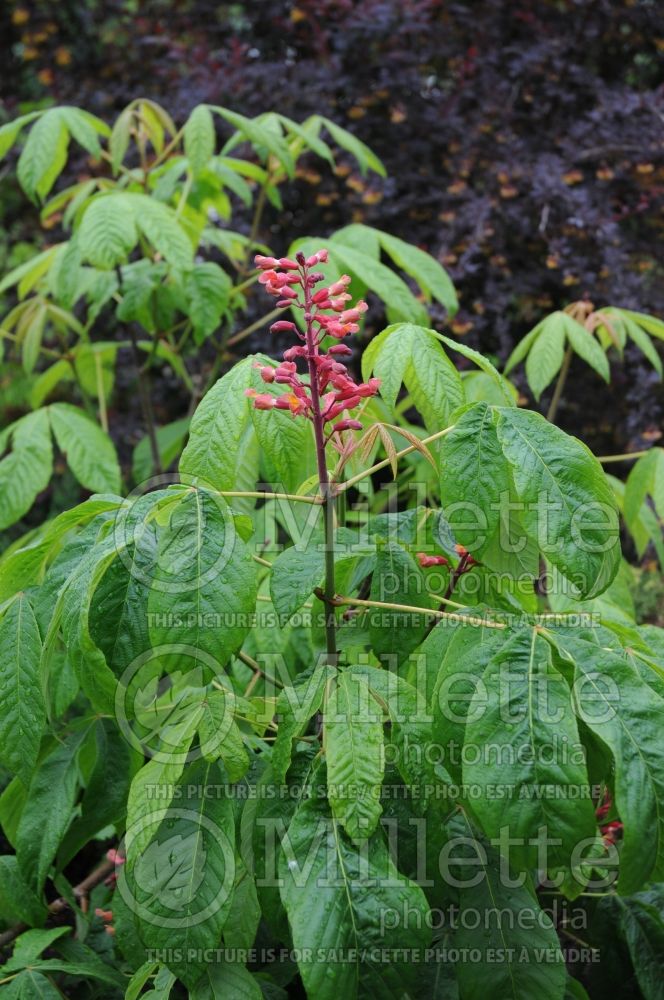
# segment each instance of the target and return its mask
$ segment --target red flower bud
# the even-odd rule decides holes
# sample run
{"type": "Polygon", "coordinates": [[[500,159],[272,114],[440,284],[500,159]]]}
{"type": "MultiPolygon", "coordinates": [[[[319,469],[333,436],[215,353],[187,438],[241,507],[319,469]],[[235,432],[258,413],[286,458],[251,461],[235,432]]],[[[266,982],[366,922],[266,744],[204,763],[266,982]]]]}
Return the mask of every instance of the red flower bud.
{"type": "Polygon", "coordinates": [[[294,322],[284,320],[280,320],[271,325],[270,331],[274,333],[295,331],[297,328],[294,322]]]}
{"type": "Polygon", "coordinates": [[[347,275],[343,275],[329,287],[329,292],[330,296],[336,296],[344,293],[351,282],[351,277],[347,275]]]}
{"type": "Polygon", "coordinates": [[[440,565],[442,566],[449,565],[448,559],[446,557],[438,555],[429,555],[422,552],[415,553],[419,564],[423,568],[428,568],[440,565]]]}
{"type": "Polygon", "coordinates": [[[299,357],[304,357],[306,354],[306,348],[302,346],[295,346],[286,350],[283,354],[283,358],[287,361],[291,361],[299,357]]]}
{"type": "Polygon", "coordinates": [[[330,346],[327,354],[336,355],[352,355],[352,351],[347,345],[343,344],[337,344],[330,346]]]}
{"type": "Polygon", "coordinates": [[[335,432],[341,432],[347,430],[361,430],[363,426],[360,421],[352,419],[344,419],[333,426],[332,431],[335,432]]]}
{"type": "Polygon", "coordinates": [[[286,257],[281,257],[278,262],[279,266],[285,269],[290,270],[297,270],[299,266],[296,261],[286,257]]]}
{"type": "Polygon", "coordinates": [[[256,409],[263,410],[268,410],[273,408],[276,404],[276,399],[268,394],[260,394],[256,392],[256,390],[250,388],[245,390],[245,395],[253,400],[254,406],[256,409]]]}
{"type": "Polygon", "coordinates": [[[254,262],[257,268],[264,269],[270,269],[279,265],[279,261],[273,257],[258,255],[254,256],[254,262]]]}

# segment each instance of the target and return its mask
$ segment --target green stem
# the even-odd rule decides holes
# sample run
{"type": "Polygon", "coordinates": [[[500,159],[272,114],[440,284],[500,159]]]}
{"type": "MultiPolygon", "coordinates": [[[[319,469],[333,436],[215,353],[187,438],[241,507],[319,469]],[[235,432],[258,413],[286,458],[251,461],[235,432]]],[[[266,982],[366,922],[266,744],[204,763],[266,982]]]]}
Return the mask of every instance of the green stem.
{"type": "Polygon", "coordinates": [[[554,422],[562,394],[568,374],[573,352],[571,345],[568,345],[563,360],[549,408],[546,416],[548,421],[554,422]]]}
{"type": "Polygon", "coordinates": [[[618,462],[636,460],[647,455],[650,449],[649,449],[627,453],[605,456],[598,457],[598,461],[603,464],[615,463],[618,462]]]}

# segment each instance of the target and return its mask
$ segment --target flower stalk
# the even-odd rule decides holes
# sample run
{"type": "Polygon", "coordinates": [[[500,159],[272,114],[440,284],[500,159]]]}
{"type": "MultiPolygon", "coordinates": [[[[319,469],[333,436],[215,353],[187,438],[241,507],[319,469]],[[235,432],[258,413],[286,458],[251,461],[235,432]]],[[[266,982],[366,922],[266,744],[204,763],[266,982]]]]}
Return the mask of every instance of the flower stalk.
{"type": "Polygon", "coordinates": [[[335,531],[335,490],[327,467],[326,448],[331,443],[339,452],[343,452],[343,435],[349,431],[362,429],[361,421],[345,415],[378,391],[379,379],[358,384],[350,376],[341,359],[353,353],[341,340],[359,330],[358,322],[368,306],[362,301],[350,306],[351,296],[347,290],[351,280],[346,274],[329,285],[315,290],[326,278],[316,267],[327,262],[328,253],[324,249],[309,257],[300,252],[294,259],[256,256],[255,263],[262,272],[258,280],[277,301],[277,308],[292,307],[303,310],[304,333],[300,332],[294,322],[279,320],[270,327],[275,332],[293,332],[302,343],[284,351],[282,362],[276,367],[258,364],[263,382],[288,387],[282,394],[260,393],[253,389],[245,390],[260,410],[279,409],[289,412],[293,418],[301,416],[311,421],[314,435],[320,498],[323,509],[325,540],[325,584],[321,595],[325,608],[325,626],[327,661],[336,667],[338,660],[336,640],[334,539],[335,531]],[[296,367],[301,359],[306,365],[308,378],[304,382],[296,367]],[[325,350],[321,348],[328,337],[337,342],[325,350]]]}

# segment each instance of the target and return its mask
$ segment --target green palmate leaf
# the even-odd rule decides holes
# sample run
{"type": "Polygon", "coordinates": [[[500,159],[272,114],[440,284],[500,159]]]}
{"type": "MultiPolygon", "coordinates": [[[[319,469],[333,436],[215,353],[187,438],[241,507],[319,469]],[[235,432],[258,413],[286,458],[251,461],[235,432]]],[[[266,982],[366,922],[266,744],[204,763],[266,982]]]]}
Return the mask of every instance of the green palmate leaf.
{"type": "Polygon", "coordinates": [[[309,149],[317,155],[324,159],[334,167],[334,159],[331,151],[329,147],[318,135],[319,126],[314,118],[310,118],[301,125],[286,116],[282,114],[275,115],[288,131],[300,138],[309,149]]]}
{"type": "MultiPolygon", "coordinates": [[[[311,596],[315,587],[321,584],[325,570],[325,555],[319,534],[316,534],[314,544],[304,548],[300,546],[292,546],[281,552],[273,564],[273,569],[270,575],[270,595],[276,611],[285,624],[305,603],[311,596]]],[[[316,510],[316,518],[320,523],[321,513],[316,510]]]]}
{"type": "Polygon", "coordinates": [[[69,137],[66,121],[61,108],[52,108],[42,114],[31,130],[18,161],[17,170],[19,182],[28,196],[34,201],[47,195],[66,163],[69,137]]]}
{"type": "Polygon", "coordinates": [[[32,779],[17,831],[16,852],[18,863],[23,876],[35,893],[40,894],[51,865],[71,820],[77,793],[79,772],[77,762],[77,753],[85,734],[85,730],[78,730],[70,735],[66,740],[42,760],[32,779]]]}
{"type": "Polygon", "coordinates": [[[0,530],[15,522],[30,509],[38,493],[48,485],[52,471],[52,448],[47,410],[39,410],[22,418],[2,432],[0,436],[0,448],[4,448],[11,441],[12,451],[0,460],[0,495],[2,502],[0,509],[0,530]]]}
{"type": "Polygon", "coordinates": [[[658,906],[652,905],[655,901],[647,892],[625,901],[618,896],[606,901],[618,916],[622,933],[628,947],[639,986],[646,1000],[661,1000],[664,995],[664,986],[661,975],[661,957],[664,952],[664,923],[661,910],[658,906]]]}
{"type": "Polygon", "coordinates": [[[432,337],[415,337],[412,343],[411,358],[405,373],[404,381],[416,408],[421,413],[428,431],[434,433],[449,422],[450,416],[464,401],[463,385],[457,370],[444,352],[432,337]]]}
{"type": "Polygon", "coordinates": [[[65,453],[69,465],[79,482],[88,489],[95,492],[120,492],[120,471],[114,446],[108,435],[81,410],[66,403],[53,403],[48,408],[48,413],[55,438],[61,450],[65,453]]]}
{"type": "MultiPolygon", "coordinates": [[[[392,542],[379,546],[371,587],[371,599],[380,602],[401,604],[411,607],[431,608],[431,601],[426,590],[424,575],[412,556],[399,543],[392,542]]],[[[368,622],[371,645],[375,653],[391,668],[397,663],[402,663],[423,639],[429,620],[428,615],[380,608],[369,610],[368,622]]]]}
{"type": "Polygon", "coordinates": [[[625,323],[628,334],[630,338],[639,348],[660,376],[661,379],[663,373],[663,368],[661,359],[654,345],[648,332],[640,325],[628,317],[625,317],[625,323]]]}
{"type": "Polygon", "coordinates": [[[513,408],[500,408],[495,411],[497,416],[497,434],[504,454],[511,467],[516,492],[524,507],[521,517],[526,532],[550,561],[572,584],[573,590],[580,599],[593,597],[605,590],[617,573],[621,561],[616,503],[601,467],[585,445],[549,423],[540,414],[513,408]]]}
{"type": "Polygon", "coordinates": [[[382,710],[370,694],[366,677],[345,671],[333,684],[325,706],[323,719],[327,768],[327,792],[332,814],[353,841],[361,841],[373,834],[381,814],[380,793],[384,771],[382,710]]]}
{"type": "Polygon", "coordinates": [[[141,859],[164,815],[170,807],[176,794],[177,786],[185,767],[188,752],[201,716],[191,713],[190,717],[182,722],[170,735],[173,752],[171,756],[155,757],[142,767],[134,777],[128,794],[125,842],[127,865],[130,870],[141,859]]]}
{"type": "Polygon", "coordinates": [[[133,770],[136,770],[137,757],[133,755],[126,739],[115,727],[103,720],[98,720],[94,733],[94,747],[96,754],[94,766],[87,780],[79,817],[75,819],[62,843],[58,856],[58,862],[62,867],[81,850],[95,835],[108,826],[118,823],[124,818],[128,793],[133,770]]]}
{"type": "Polygon", "coordinates": [[[184,127],[184,144],[185,154],[189,160],[193,173],[197,174],[206,167],[209,161],[214,154],[215,146],[215,134],[213,118],[210,109],[205,105],[199,105],[193,109],[184,127]]]}
{"type": "MultiPolygon", "coordinates": [[[[162,469],[167,469],[171,466],[182,451],[182,447],[187,437],[190,423],[189,418],[182,418],[157,429],[156,434],[162,469]]],[[[135,482],[140,483],[155,474],[149,436],[145,435],[139,442],[134,450],[132,458],[132,474],[135,482]]]]}
{"type": "Polygon", "coordinates": [[[289,177],[294,176],[294,161],[281,133],[267,127],[262,126],[257,120],[219,106],[212,106],[211,110],[223,118],[237,130],[241,137],[246,138],[259,150],[263,149],[268,153],[273,155],[285,170],[289,177]]]}
{"type": "Polygon", "coordinates": [[[315,121],[321,123],[330,134],[337,145],[349,152],[357,161],[363,174],[370,169],[384,178],[386,174],[385,167],[373,151],[355,136],[329,119],[322,116],[315,116],[315,121]]]}
{"type": "Polygon", "coordinates": [[[41,112],[37,111],[33,111],[8,122],[0,127],[0,158],[4,157],[14,144],[21,131],[26,125],[40,116],[41,112]]]}
{"type": "Polygon", "coordinates": [[[34,410],[38,409],[55,388],[63,381],[72,381],[74,377],[74,371],[69,361],[59,360],[37,376],[33,384],[30,394],[30,402],[34,410]]]}
{"type": "MultiPolygon", "coordinates": [[[[103,652],[93,639],[90,630],[91,609],[96,590],[108,570],[117,563],[119,540],[111,535],[92,548],[83,558],[72,575],[68,579],[61,593],[52,621],[52,627],[58,623],[57,607],[61,609],[61,626],[69,657],[84,693],[99,712],[114,713],[117,683],[116,678],[106,658],[112,663],[111,653],[118,643],[123,650],[128,643],[128,625],[119,614],[116,621],[107,614],[105,622],[106,626],[114,625],[123,631],[110,630],[107,640],[108,644],[103,652]]],[[[127,601],[128,582],[123,591],[116,587],[116,603],[125,608],[127,601]]],[[[142,630],[146,632],[146,623],[141,621],[142,630]]],[[[121,665],[126,667],[133,657],[129,654],[128,662],[121,665]]]]}
{"type": "Polygon", "coordinates": [[[457,418],[453,430],[443,440],[441,448],[441,501],[455,538],[477,558],[481,558],[500,532],[501,499],[509,498],[510,486],[509,467],[498,438],[492,410],[487,404],[479,403],[470,407],[457,418]]]}
{"type": "Polygon", "coordinates": [[[422,890],[396,870],[380,832],[358,847],[352,844],[334,818],[330,816],[325,799],[311,798],[299,808],[289,826],[279,863],[279,874],[283,881],[280,892],[287,912],[295,950],[311,949],[312,961],[301,960],[299,967],[307,995],[318,1000],[335,1000],[340,996],[368,996],[386,1000],[409,993],[417,979],[418,959],[428,944],[430,933],[426,927],[428,907],[422,890]],[[335,965],[331,976],[328,954],[348,956],[348,961],[335,965]],[[384,930],[380,925],[380,915],[397,911],[400,919],[387,921],[384,930]]]}
{"type": "Polygon", "coordinates": [[[617,311],[624,316],[630,319],[652,335],[664,340],[664,322],[656,317],[630,310],[621,309],[617,311]]]}
{"type": "Polygon", "coordinates": [[[563,321],[558,321],[557,317],[563,318],[564,313],[557,313],[545,323],[539,335],[535,340],[528,354],[526,362],[526,373],[529,384],[535,396],[539,400],[541,393],[553,380],[560,369],[563,361],[565,342],[565,330],[563,321]]]}
{"type": "Polygon", "coordinates": [[[93,497],[83,503],[59,515],[53,521],[45,523],[38,539],[29,538],[22,544],[13,550],[6,552],[0,559],[0,601],[6,600],[18,591],[34,583],[40,582],[49,560],[55,553],[63,537],[70,531],[80,525],[86,525],[98,515],[118,508],[122,502],[119,497],[93,497]]]}
{"type": "Polygon", "coordinates": [[[429,792],[427,785],[433,790],[437,777],[427,755],[432,741],[431,717],[427,709],[425,691],[420,690],[393,671],[367,666],[351,667],[352,674],[365,677],[372,694],[388,713],[390,722],[389,743],[385,732],[385,751],[395,755],[390,757],[404,779],[413,791],[414,796],[425,802],[429,792]]]}
{"type": "Polygon", "coordinates": [[[606,355],[592,333],[566,313],[562,313],[564,330],[568,341],[574,352],[591,366],[607,383],[610,379],[610,372],[609,365],[606,355]]]}
{"type": "Polygon", "coordinates": [[[189,314],[199,344],[218,328],[229,301],[231,286],[230,278],[218,265],[212,262],[196,263],[192,270],[186,275],[184,286],[189,303],[189,314]]]}
{"type": "Polygon", "coordinates": [[[452,317],[458,310],[458,301],[453,284],[446,271],[434,257],[415,246],[382,231],[377,231],[381,246],[397,265],[416,281],[429,297],[437,299],[445,308],[452,317]]]}
{"type": "Polygon", "coordinates": [[[41,954],[58,940],[68,934],[68,928],[34,929],[26,930],[18,936],[14,945],[14,951],[9,963],[10,968],[20,968],[38,959],[41,954]]]}
{"type": "Polygon", "coordinates": [[[387,267],[378,261],[368,258],[358,250],[347,246],[334,240],[312,240],[308,242],[327,246],[332,260],[341,271],[349,270],[367,287],[377,294],[385,303],[397,321],[427,324],[428,314],[423,305],[417,300],[403,280],[387,267]]]}
{"type": "Polygon", "coordinates": [[[552,922],[525,886],[506,880],[506,870],[496,851],[479,839],[464,816],[455,827],[454,849],[451,853],[450,868],[459,886],[459,907],[458,926],[454,935],[454,946],[459,948],[461,957],[455,968],[462,1000],[484,1000],[490,995],[506,1000],[521,1000],[535,996],[544,1000],[562,1000],[566,978],[565,963],[552,922]],[[452,859],[463,862],[455,872],[452,859]]]}
{"type": "Polygon", "coordinates": [[[240,856],[236,860],[236,879],[231,906],[224,930],[224,944],[230,948],[251,948],[254,943],[261,918],[261,907],[258,900],[256,884],[253,875],[249,873],[240,856]]]}
{"type": "Polygon", "coordinates": [[[135,246],[138,240],[138,234],[131,204],[125,196],[111,193],[98,196],[91,200],[81,218],[76,234],[77,243],[84,258],[97,267],[109,269],[124,262],[135,246]]]}
{"type": "Polygon", "coordinates": [[[561,881],[564,893],[574,899],[585,885],[581,870],[581,857],[575,857],[576,845],[595,836],[596,827],[590,787],[569,688],[564,678],[552,666],[550,645],[533,628],[518,631],[491,660],[482,676],[481,684],[469,706],[464,740],[472,746],[492,748],[490,753],[467,759],[463,768],[463,783],[485,791],[474,800],[474,812],[487,834],[493,838],[506,828],[517,843],[510,855],[518,871],[538,865],[538,845],[545,836],[554,843],[547,855],[549,873],[561,881]],[[569,752],[548,753],[554,735],[569,752]],[[505,798],[499,798],[495,790],[503,791],[505,798]]]}
{"type": "Polygon", "coordinates": [[[45,723],[45,708],[40,681],[41,640],[37,623],[30,603],[24,594],[19,593],[0,618],[0,702],[2,706],[0,717],[0,758],[12,773],[18,774],[27,788],[36,762],[45,723]]]}
{"type": "Polygon", "coordinates": [[[185,270],[193,265],[193,248],[174,211],[167,206],[144,194],[132,194],[124,196],[131,199],[131,207],[134,213],[137,226],[156,250],[172,265],[185,270]]]}
{"type": "Polygon", "coordinates": [[[21,921],[33,926],[41,926],[44,922],[48,913],[46,905],[27,883],[18,867],[17,859],[13,856],[1,856],[0,861],[0,915],[5,922],[10,923],[21,921]]]}
{"type": "Polygon", "coordinates": [[[248,633],[256,601],[256,566],[246,545],[237,532],[232,514],[223,497],[200,489],[174,491],[164,498],[163,513],[157,528],[157,545],[148,601],[149,633],[153,647],[186,642],[195,661],[200,650],[202,667],[216,673],[241,646],[248,633]]]}
{"type": "Polygon", "coordinates": [[[380,394],[390,406],[394,407],[402,381],[410,393],[415,405],[422,415],[429,430],[434,432],[447,424],[450,416],[464,401],[463,386],[458,372],[436,340],[432,332],[409,323],[400,323],[389,327],[373,340],[362,358],[363,377],[368,378],[372,371],[381,381],[380,394]]]}
{"type": "Polygon", "coordinates": [[[7,273],[0,283],[0,294],[15,285],[20,285],[19,298],[23,298],[32,288],[34,284],[50,267],[62,244],[56,244],[32,257],[7,273]],[[27,284],[23,284],[27,278],[27,284]]]}
{"type": "Polygon", "coordinates": [[[576,709],[586,726],[609,748],[615,761],[614,798],[617,812],[624,825],[624,837],[621,845],[618,890],[624,895],[641,889],[646,880],[664,880],[664,756],[658,736],[660,715],[664,708],[664,701],[641,678],[632,663],[613,652],[602,648],[585,639],[566,635],[555,637],[556,645],[563,657],[574,664],[576,709]],[[648,851],[643,850],[643,832],[647,830],[650,846],[648,851]]]}
{"type": "Polygon", "coordinates": [[[33,968],[22,971],[3,988],[4,1000],[61,1000],[62,995],[59,989],[54,985],[50,979],[33,968]]]}
{"type": "Polygon", "coordinates": [[[134,842],[131,862],[124,866],[117,886],[133,913],[140,938],[147,949],[166,949],[169,953],[168,967],[190,988],[199,980],[207,965],[214,962],[214,955],[230,908],[235,880],[235,833],[232,801],[222,794],[222,773],[216,764],[200,761],[187,766],[176,786],[172,806],[162,806],[148,817],[150,837],[138,853],[134,842]],[[182,948],[172,949],[174,934],[182,948]]]}
{"type": "Polygon", "coordinates": [[[516,397],[513,385],[503,378],[492,363],[481,354],[463,343],[455,341],[436,331],[431,331],[436,338],[446,346],[469,360],[494,381],[497,389],[501,394],[504,400],[503,405],[516,406],[516,397]]]}
{"type": "Polygon", "coordinates": [[[507,374],[526,357],[529,351],[542,332],[545,326],[546,320],[542,320],[518,343],[510,355],[505,366],[505,374],[507,374]]]}
{"type": "Polygon", "coordinates": [[[201,751],[206,760],[210,762],[221,760],[226,770],[229,780],[233,782],[239,781],[246,773],[250,764],[242,735],[236,723],[232,717],[236,701],[230,692],[216,689],[207,692],[199,724],[201,751]]]}
{"type": "Polygon", "coordinates": [[[285,688],[279,695],[276,708],[278,720],[278,729],[271,760],[274,781],[278,784],[284,783],[292,760],[293,740],[304,733],[309,722],[321,705],[326,684],[332,673],[332,669],[320,663],[310,676],[297,681],[292,685],[285,688]]]}
{"type": "Polygon", "coordinates": [[[251,368],[257,356],[250,356],[238,363],[209,390],[196,410],[192,419],[189,440],[180,460],[180,474],[221,490],[231,490],[235,487],[237,471],[241,461],[241,445],[247,427],[251,421],[250,407],[243,391],[251,385],[251,368]]]}
{"type": "Polygon", "coordinates": [[[109,137],[111,131],[103,121],[88,112],[75,107],[61,107],[60,111],[68,130],[73,138],[88,152],[96,159],[101,159],[101,147],[99,141],[99,136],[109,137]]]}
{"type": "Polygon", "coordinates": [[[627,480],[624,497],[624,507],[625,519],[630,527],[635,523],[639,516],[644,502],[648,495],[652,498],[657,515],[664,520],[664,448],[652,448],[641,458],[634,465],[627,480]]]}
{"type": "Polygon", "coordinates": [[[431,709],[433,738],[448,751],[442,763],[453,779],[460,782],[462,777],[461,764],[469,705],[476,692],[482,690],[480,679],[490,659],[504,644],[505,638],[501,630],[442,621],[432,631],[420,648],[421,659],[414,666],[409,679],[413,685],[419,685],[426,693],[431,709]]]}
{"type": "Polygon", "coordinates": [[[190,993],[191,1000],[251,1000],[261,1000],[263,993],[258,982],[247,969],[244,965],[233,962],[224,961],[209,968],[203,978],[190,993]]]}

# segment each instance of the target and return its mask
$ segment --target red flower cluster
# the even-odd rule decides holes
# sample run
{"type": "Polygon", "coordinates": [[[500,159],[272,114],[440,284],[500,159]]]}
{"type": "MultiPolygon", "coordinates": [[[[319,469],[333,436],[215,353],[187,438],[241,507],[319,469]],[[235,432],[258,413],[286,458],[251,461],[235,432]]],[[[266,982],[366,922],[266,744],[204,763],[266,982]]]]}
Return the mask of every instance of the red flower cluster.
{"type": "Polygon", "coordinates": [[[339,341],[359,330],[358,322],[367,308],[366,302],[360,301],[353,307],[348,307],[351,297],[347,290],[351,280],[346,274],[331,284],[316,291],[315,286],[326,279],[315,267],[329,258],[325,249],[307,258],[299,252],[295,259],[255,256],[255,264],[262,272],[259,281],[277,301],[278,306],[294,306],[304,311],[305,333],[301,333],[294,322],[279,320],[270,327],[273,332],[293,331],[303,343],[285,350],[282,362],[276,367],[258,365],[263,382],[285,385],[291,390],[279,396],[247,390],[257,409],[283,409],[324,424],[336,420],[328,434],[362,428],[361,422],[347,417],[341,420],[336,419],[378,391],[380,380],[372,378],[366,383],[357,383],[349,376],[346,366],[339,359],[352,353],[346,344],[333,344],[327,352],[321,352],[320,344],[327,335],[339,341]],[[304,358],[308,366],[309,380],[304,382],[298,372],[297,361],[304,358]]]}

